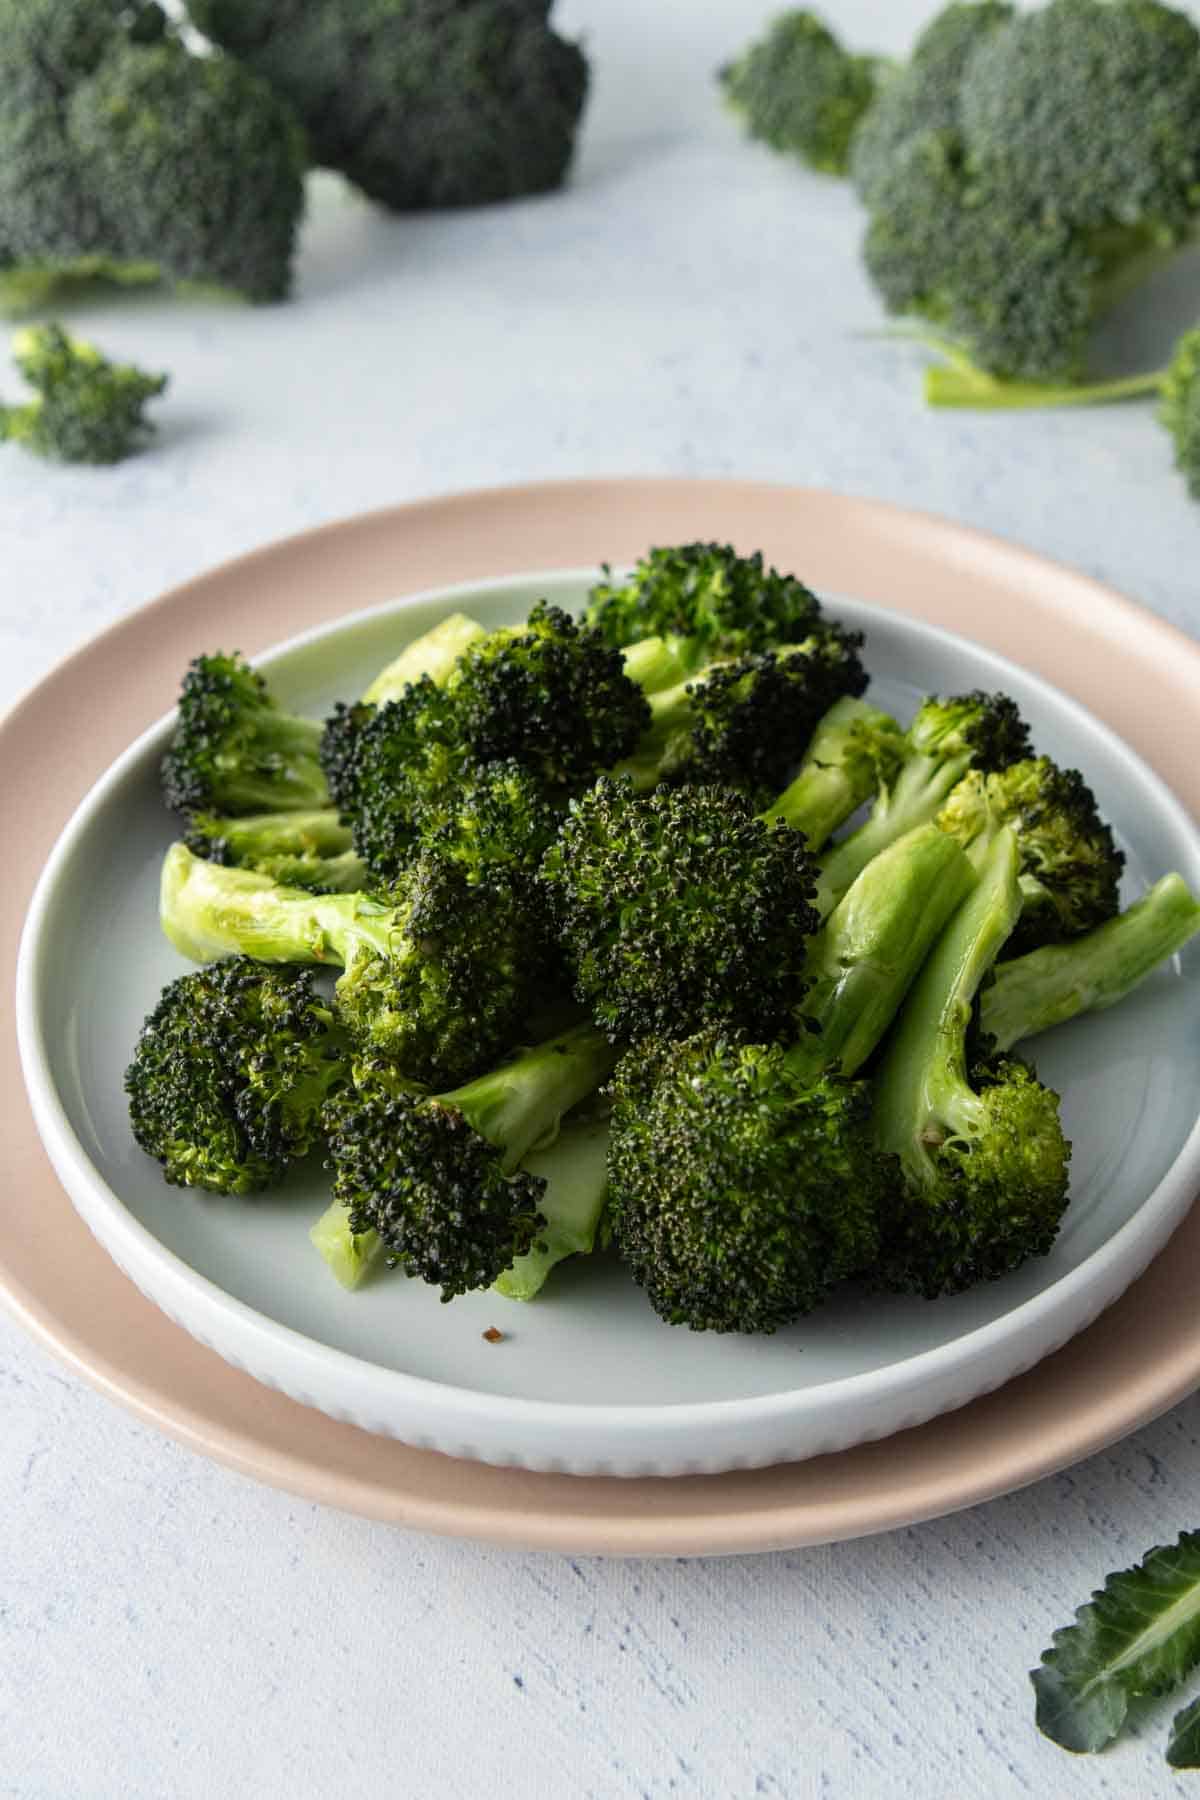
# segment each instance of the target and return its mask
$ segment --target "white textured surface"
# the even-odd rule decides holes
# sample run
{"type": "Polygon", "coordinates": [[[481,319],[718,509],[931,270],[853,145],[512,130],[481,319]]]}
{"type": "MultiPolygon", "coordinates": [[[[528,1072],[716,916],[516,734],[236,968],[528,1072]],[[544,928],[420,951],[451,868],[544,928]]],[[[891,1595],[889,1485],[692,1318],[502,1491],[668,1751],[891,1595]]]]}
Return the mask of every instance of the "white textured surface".
{"type": "MultiPolygon", "coordinates": [[[[0,1316],[0,1795],[7,1800],[207,1800],[213,1795],[525,1797],[723,1796],[1159,1796],[1190,1791],[1160,1760],[1171,1703],[1105,1759],[1077,1762],[1037,1738],[1025,1671],[1103,1573],[1200,1521],[1200,1403],[1194,1400],[1099,1458],[1024,1493],[912,1531],[831,1549],[726,1562],[621,1564],[516,1555],[403,1535],[266,1492],[177,1448],[65,1375],[0,1316]]],[[[472,484],[576,473],[691,472],[808,481],[909,503],[995,530],[1107,578],[1185,628],[1200,632],[1195,582],[1200,516],[1169,469],[1167,444],[1144,407],[1028,418],[929,416],[920,407],[914,351],[868,338],[878,311],[854,258],[860,221],[849,193],[740,144],[714,105],[707,74],[770,10],[755,0],[572,0],[563,23],[586,30],[596,66],[595,96],[577,180],[567,195],[483,215],[392,222],[318,183],[293,307],[252,313],[142,298],[78,315],[103,343],[174,374],[159,450],[112,473],[52,471],[6,452],[0,462],[0,702],[11,699],[88,633],[179,579],[266,538],[362,507],[472,484]]],[[[1109,345],[1121,361],[1147,362],[1195,308],[1195,261],[1165,281],[1150,324],[1115,323],[1109,345]]],[[[915,0],[844,0],[826,10],[858,42],[902,48],[927,8],[915,0]]]]}

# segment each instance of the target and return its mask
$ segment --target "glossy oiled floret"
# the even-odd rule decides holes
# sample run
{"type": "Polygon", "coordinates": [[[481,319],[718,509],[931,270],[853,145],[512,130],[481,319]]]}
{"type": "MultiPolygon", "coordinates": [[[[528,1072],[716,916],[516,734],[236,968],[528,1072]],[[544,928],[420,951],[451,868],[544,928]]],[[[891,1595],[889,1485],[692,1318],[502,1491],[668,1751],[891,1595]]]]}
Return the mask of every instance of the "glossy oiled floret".
{"type": "Polygon", "coordinates": [[[1184,334],[1177,345],[1163,382],[1160,418],[1172,436],[1176,464],[1194,497],[1200,499],[1200,328],[1184,334]]]}
{"type": "Polygon", "coordinates": [[[155,427],[144,415],[148,401],[161,395],[168,384],[166,375],[146,373],[134,366],[111,363],[93,345],[69,336],[60,325],[50,324],[19,331],[13,342],[14,361],[36,397],[22,404],[0,405],[0,435],[48,459],[85,464],[111,464],[133,454],[147,442],[155,427]]]}
{"type": "Polygon", "coordinates": [[[352,825],[355,847],[377,879],[394,880],[414,857],[419,840],[421,812],[453,793],[473,757],[462,733],[460,713],[444,688],[426,676],[378,708],[357,707],[341,711],[325,726],[321,759],[337,794],[339,806],[352,825]]]}
{"type": "Polygon", "coordinates": [[[561,38],[548,24],[549,0],[302,0],[187,0],[189,14],[201,30],[267,80],[296,111],[307,129],[315,161],[339,170],[374,199],[394,209],[477,205],[553,188],[564,180],[587,90],[588,67],[580,47],[561,38]]]}
{"type": "Polygon", "coordinates": [[[186,815],[197,809],[231,814],[320,808],[328,803],[328,793],[317,755],[322,728],[314,722],[287,714],[278,706],[263,677],[237,654],[215,653],[194,659],[180,688],[178,724],[161,770],[166,805],[186,815]]]}
{"type": "Polygon", "coordinates": [[[1002,769],[1028,755],[1029,731],[1015,702],[1005,694],[975,690],[962,695],[926,698],[909,726],[908,739],[913,754],[944,759],[968,753],[973,767],[987,771],[1002,769]]]}
{"type": "Polygon", "coordinates": [[[345,1039],[334,1023],[330,1006],[314,994],[308,970],[265,967],[242,957],[201,968],[170,983],[143,1026],[125,1080],[133,1134],[141,1148],[160,1162],[167,1182],[225,1193],[246,1193],[272,1186],[317,1140],[322,1102],[343,1075],[345,1039]]]}
{"type": "Polygon", "coordinates": [[[459,866],[471,882],[488,881],[500,871],[533,876],[558,829],[567,803],[556,791],[548,791],[529,770],[511,758],[472,764],[463,769],[456,785],[430,797],[416,812],[419,847],[459,866]]]}
{"type": "Polygon", "coordinates": [[[922,1121],[899,1156],[904,1178],[880,1214],[885,1226],[879,1268],[885,1286],[932,1298],[996,1278],[1052,1248],[1066,1204],[1070,1147],[1061,1130],[1058,1095],[1041,1084],[1027,1065],[1013,1058],[998,1058],[971,1070],[970,1087],[941,1095],[943,1104],[922,1121]]]}
{"type": "Polygon", "coordinates": [[[719,73],[730,106],[743,120],[750,135],[783,152],[793,154],[814,169],[835,174],[845,173],[855,132],[875,93],[878,70],[876,59],[847,52],[820,18],[803,8],[780,13],[762,37],[719,73]]]}
{"type": "Polygon", "coordinates": [[[868,1130],[869,1100],[866,1085],[827,1075],[801,1076],[781,1048],[735,1042],[715,1030],[676,1044],[638,1045],[624,1056],[616,1071],[610,1157],[610,1212],[615,1244],[661,1318],[699,1330],[770,1332],[812,1311],[838,1281],[862,1269],[876,1254],[879,1206],[894,1182],[888,1160],[875,1151],[868,1130]]]}
{"type": "Polygon", "coordinates": [[[1006,952],[1010,955],[1080,935],[1116,915],[1119,909],[1119,885],[1125,859],[1099,812],[1095,796],[1079,771],[1061,769],[1047,757],[1028,758],[990,775],[973,770],[958,784],[938,818],[939,825],[966,845],[1006,824],[1015,829],[1019,850],[1022,911],[1006,952]]]}
{"type": "Polygon", "coordinates": [[[800,833],[759,820],[744,797],[729,789],[695,786],[637,795],[628,783],[603,779],[573,805],[542,868],[562,942],[575,967],[577,996],[612,1037],[686,1036],[712,1022],[765,1035],[788,1030],[804,992],[806,939],[819,922],[812,906],[813,867],[800,833]]]}
{"type": "Polygon", "coordinates": [[[730,545],[700,542],[652,549],[625,583],[614,583],[610,577],[592,588],[587,616],[612,645],[621,647],[651,637],[687,638],[692,669],[718,657],[735,657],[810,638],[822,624],[819,600],[802,582],[765,564],[761,553],[741,557],[730,545]]]}
{"type": "Polygon", "coordinates": [[[353,1232],[377,1231],[390,1257],[411,1274],[441,1287],[443,1300],[488,1285],[532,1246],[543,1220],[537,1208],[546,1184],[540,1178],[507,1170],[504,1151],[478,1133],[449,1096],[430,1096],[410,1087],[381,1052],[371,1052],[356,1060],[353,1080],[330,1101],[325,1118],[336,1198],[349,1208],[353,1232]]]}

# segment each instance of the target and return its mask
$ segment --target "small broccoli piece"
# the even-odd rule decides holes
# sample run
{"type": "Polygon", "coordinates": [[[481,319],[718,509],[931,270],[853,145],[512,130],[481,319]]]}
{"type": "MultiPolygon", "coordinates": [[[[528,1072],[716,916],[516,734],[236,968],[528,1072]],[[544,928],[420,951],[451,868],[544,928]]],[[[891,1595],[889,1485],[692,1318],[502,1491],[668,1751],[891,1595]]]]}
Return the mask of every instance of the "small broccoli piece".
{"type": "Polygon", "coordinates": [[[350,1222],[349,1210],[341,1201],[333,1200],[309,1230],[310,1240],[341,1286],[350,1291],[357,1289],[382,1258],[383,1246],[376,1231],[355,1232],[350,1222]]]}
{"type": "Polygon", "coordinates": [[[628,581],[613,583],[610,570],[590,592],[587,618],[613,647],[639,646],[640,639],[663,639],[682,667],[665,685],[671,685],[714,660],[734,658],[812,639],[823,625],[819,600],[801,581],[764,565],[761,553],[740,557],[731,546],[700,542],[674,547],[654,548],[638,564],[628,581]]]}
{"type": "Polygon", "coordinates": [[[868,1126],[869,1096],[866,1084],[796,1072],[785,1048],[744,1043],[711,1028],[677,1043],[647,1042],[626,1053],[616,1071],[610,1157],[610,1215],[616,1246],[660,1318],[698,1330],[767,1334],[798,1319],[824,1300],[834,1285],[871,1261],[877,1248],[878,1212],[888,1190],[888,1164],[875,1153],[868,1126]]]}
{"type": "Polygon", "coordinates": [[[779,14],[762,38],[718,74],[729,103],[752,137],[760,139],[777,151],[795,155],[812,169],[837,175],[846,174],[855,131],[874,98],[880,67],[878,58],[848,53],[821,19],[808,10],[798,9],[779,14]]]}
{"type": "Polygon", "coordinates": [[[985,844],[1004,825],[1014,829],[1019,849],[1022,910],[1010,944],[1013,954],[1074,937],[1114,917],[1119,909],[1119,885],[1125,859],[1114,843],[1111,830],[1100,816],[1094,794],[1078,771],[1061,769],[1047,757],[1029,758],[988,774],[974,769],[956,786],[938,817],[938,825],[966,846],[985,844]]]}
{"type": "Polygon", "coordinates": [[[159,913],[165,934],[183,955],[198,961],[244,954],[262,962],[341,964],[335,995],[339,1015],[357,1040],[378,1045],[414,1080],[455,1080],[504,1050],[557,976],[558,958],[539,933],[539,913],[529,904],[529,883],[497,871],[486,881],[472,881],[462,867],[427,853],[417,860],[389,900],[364,894],[315,894],[280,886],[250,869],[225,867],[194,857],[183,844],[175,844],[163,863],[159,913]]]}
{"type": "Polygon", "coordinates": [[[355,892],[367,884],[367,867],[352,848],[352,830],[341,822],[335,810],[265,813],[231,817],[200,811],[191,813],[184,841],[192,854],[225,866],[249,868],[284,886],[304,888],[316,892],[355,892]]]}
{"type": "Polygon", "coordinates": [[[638,795],[629,782],[604,778],[574,802],[543,863],[542,876],[563,946],[575,965],[577,997],[614,1038],[656,1035],[683,1037],[707,1024],[770,1034],[793,1027],[806,984],[806,940],[818,922],[811,903],[814,870],[800,834],[756,819],[744,797],[729,789],[694,786],[638,795]]]}
{"type": "Polygon", "coordinates": [[[899,1159],[900,1181],[884,1215],[880,1275],[885,1286],[932,1297],[1002,1275],[1052,1246],[1067,1201],[1070,1146],[1062,1134],[1056,1094],[1041,1085],[1028,1067],[1013,1059],[993,1058],[967,1072],[967,1037],[975,995],[1020,915],[1019,854],[1014,832],[1005,826],[993,839],[982,862],[979,881],[938,939],[897,1020],[875,1083],[873,1125],[877,1149],[899,1159]]]}
{"type": "Polygon", "coordinates": [[[0,438],[20,444],[39,456],[64,462],[103,465],[119,462],[143,447],[155,429],[145,415],[146,403],[165,392],[168,376],[147,374],[134,366],[111,363],[93,345],[69,336],[60,325],[50,324],[19,331],[13,341],[14,361],[37,397],[21,405],[0,405],[0,438]]]}
{"type": "Polygon", "coordinates": [[[1045,946],[999,962],[980,996],[979,1027],[984,1040],[997,1052],[1004,1053],[1018,1043],[1084,1013],[1102,1010],[1120,1002],[1163,962],[1176,955],[1200,930],[1200,900],[1191,894],[1181,875],[1167,874],[1126,911],[1069,942],[1045,946]]]}
{"type": "Polygon", "coordinates": [[[113,0],[0,0],[0,83],[6,100],[0,123],[0,280],[11,303],[42,304],[59,281],[99,276],[126,281],[163,279],[231,290],[257,302],[281,298],[289,288],[291,255],[303,203],[304,146],[292,112],[263,83],[231,59],[194,56],[168,26],[162,8],[113,0]]]}
{"type": "Polygon", "coordinates": [[[353,1082],[334,1095],[325,1114],[336,1200],[346,1207],[354,1233],[377,1232],[390,1258],[410,1273],[441,1287],[443,1300],[490,1284],[533,1246],[545,1221],[539,1209],[546,1182],[519,1169],[524,1158],[540,1142],[553,1137],[564,1114],[598,1088],[613,1067],[615,1053],[602,1034],[586,1024],[554,1038],[452,1091],[433,1095],[414,1089],[379,1051],[367,1051],[353,1063],[353,1082]]]}
{"type": "Polygon", "coordinates": [[[196,811],[238,814],[265,811],[311,811],[328,806],[328,791],[318,758],[322,727],[316,722],[285,713],[275,701],[264,678],[237,653],[216,653],[195,658],[189,667],[180,692],[178,725],[161,766],[162,789],[168,807],[186,815],[196,811]]]}
{"type": "Polygon", "coordinates": [[[369,0],[307,0],[187,0],[188,11],[199,29],[271,84],[304,122],[317,163],[339,170],[373,199],[394,210],[478,205],[556,188],[565,178],[588,85],[588,67],[580,48],[558,36],[546,22],[551,0],[369,0]]]}
{"type": "Polygon", "coordinates": [[[125,1080],[134,1137],[141,1148],[161,1163],[167,1182],[226,1194],[255,1192],[275,1184],[318,1141],[321,1107],[343,1075],[348,1046],[328,1006],[314,995],[307,970],[264,968],[242,957],[190,973],[170,983],[143,1026],[125,1080]]]}
{"type": "Polygon", "coordinates": [[[905,735],[892,717],[859,697],[837,700],[818,723],[794,779],[765,813],[769,821],[779,821],[804,832],[811,852],[820,851],[834,831],[880,789],[888,787],[896,774],[906,747],[905,735]]]}
{"type": "Polygon", "coordinates": [[[1028,731],[1014,702],[1008,696],[975,691],[962,696],[926,698],[908,729],[905,752],[896,776],[882,787],[868,820],[825,854],[819,867],[817,907],[825,917],[875,855],[917,826],[934,819],[959,781],[973,766],[987,772],[1004,768],[1028,755],[1028,731]]]}

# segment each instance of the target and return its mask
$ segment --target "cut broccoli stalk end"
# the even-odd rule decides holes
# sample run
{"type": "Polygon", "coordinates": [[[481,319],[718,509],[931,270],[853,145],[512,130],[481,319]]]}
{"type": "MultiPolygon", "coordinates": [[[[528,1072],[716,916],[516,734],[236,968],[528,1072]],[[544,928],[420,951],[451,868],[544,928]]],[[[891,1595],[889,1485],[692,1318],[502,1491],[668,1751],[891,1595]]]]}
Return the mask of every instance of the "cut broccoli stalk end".
{"type": "Polygon", "coordinates": [[[359,1287],[372,1267],[380,1262],[383,1250],[382,1242],[375,1231],[355,1233],[350,1222],[350,1210],[344,1203],[334,1200],[309,1231],[310,1240],[343,1288],[353,1290],[359,1287]]]}
{"type": "Polygon", "coordinates": [[[527,1172],[547,1182],[538,1207],[545,1221],[536,1245],[513,1262],[494,1282],[494,1291],[509,1300],[530,1301],[540,1292],[554,1268],[569,1256],[593,1252],[607,1197],[608,1123],[603,1119],[592,1118],[585,1120],[566,1120],[555,1143],[529,1154],[522,1165],[527,1172]]]}

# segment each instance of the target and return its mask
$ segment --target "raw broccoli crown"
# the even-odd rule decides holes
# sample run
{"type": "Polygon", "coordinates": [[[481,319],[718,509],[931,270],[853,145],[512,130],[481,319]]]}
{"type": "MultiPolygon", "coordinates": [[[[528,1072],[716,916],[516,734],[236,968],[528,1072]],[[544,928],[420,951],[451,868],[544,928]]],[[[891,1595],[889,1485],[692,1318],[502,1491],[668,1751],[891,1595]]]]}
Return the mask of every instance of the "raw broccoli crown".
{"type": "Polygon", "coordinates": [[[476,759],[485,760],[512,758],[527,767],[547,786],[577,789],[628,754],[649,722],[650,710],[643,691],[625,674],[622,657],[595,628],[577,623],[566,612],[543,601],[536,604],[523,627],[497,631],[467,648],[446,686],[464,737],[476,759]]]}
{"type": "Polygon", "coordinates": [[[813,905],[814,867],[801,833],[757,819],[745,797],[728,788],[697,786],[661,789],[639,796],[628,782],[602,778],[589,793],[574,802],[543,864],[542,876],[561,941],[574,966],[577,996],[613,1040],[658,1035],[682,1038],[710,1023],[770,1036],[788,1032],[806,988],[806,941],[819,922],[813,905]]]}
{"type": "Polygon", "coordinates": [[[216,653],[193,659],[182,683],[177,727],[160,769],[166,805],[186,815],[195,810],[234,813],[322,807],[328,797],[318,758],[320,726],[285,713],[274,700],[263,677],[238,654],[216,653]]]}
{"type": "Polygon", "coordinates": [[[0,0],[0,77],[6,101],[0,119],[0,278],[9,272],[14,294],[37,298],[37,283],[75,274],[110,274],[122,278],[166,278],[228,288],[256,301],[280,298],[289,287],[291,253],[303,202],[304,146],[292,113],[258,78],[229,59],[194,57],[168,28],[160,8],[119,5],[116,0],[0,0]]]}
{"type": "Polygon", "coordinates": [[[324,1114],[336,1198],[349,1208],[354,1232],[377,1230],[392,1260],[410,1273],[441,1287],[443,1300],[487,1286],[531,1248],[545,1221],[538,1209],[546,1181],[524,1172],[507,1173],[502,1152],[473,1129],[450,1097],[431,1096],[412,1088],[383,1053],[371,1050],[355,1060],[352,1081],[333,1096],[324,1114]]]}
{"type": "Polygon", "coordinates": [[[903,1180],[882,1214],[883,1238],[879,1269],[884,1286],[932,1298],[1001,1276],[1052,1247],[1067,1200],[1070,1147],[1061,1130],[1058,1095],[1038,1082],[1032,1069],[1014,1058],[998,1058],[971,1071],[971,1085],[919,1122],[907,1151],[901,1154],[903,1180]]]}
{"type": "Polygon", "coordinates": [[[335,992],[339,1012],[357,1039],[380,1046],[408,1077],[429,1083],[459,1080],[506,1050],[559,974],[559,964],[542,925],[543,908],[530,880],[498,868],[486,879],[476,879],[459,864],[426,852],[413,863],[394,891],[394,902],[365,917],[335,992]]]}
{"type": "Polygon", "coordinates": [[[695,665],[722,656],[739,656],[809,639],[821,625],[820,601],[801,581],[764,564],[761,553],[741,557],[730,545],[698,542],[674,547],[652,548],[626,583],[614,584],[609,575],[590,591],[588,617],[612,646],[622,647],[653,636],[689,638],[693,641],[695,665]]]}
{"type": "Polygon", "coordinates": [[[615,1243],[658,1314],[670,1323],[715,1331],[770,1332],[812,1311],[836,1283],[872,1262],[878,1241],[877,1211],[894,1184],[890,1161],[874,1149],[867,1126],[869,1099],[867,1085],[829,1076],[806,1080],[797,1074],[784,1049],[736,1042],[715,1029],[680,1042],[642,1044],[628,1051],[615,1071],[610,1157],[610,1213],[615,1243]]]}
{"type": "Polygon", "coordinates": [[[202,31],[270,83],[304,122],[316,162],[340,170],[374,199],[396,210],[479,204],[558,187],[566,174],[588,86],[587,62],[579,48],[558,36],[548,25],[549,0],[188,0],[189,14],[202,31]]]}
{"type": "Polygon", "coordinates": [[[47,324],[18,332],[13,345],[14,360],[23,377],[35,391],[36,398],[22,406],[0,406],[0,434],[48,458],[74,463],[107,464],[119,461],[140,448],[154,429],[145,416],[146,403],[164,392],[168,377],[108,361],[94,346],[68,335],[59,324],[47,324]]]}
{"type": "Polygon", "coordinates": [[[1012,825],[1019,845],[1022,912],[1006,949],[1007,956],[1075,937],[1115,916],[1119,910],[1119,884],[1125,860],[1099,810],[1094,794],[1078,770],[1061,769],[1047,757],[1029,758],[987,775],[973,770],[956,786],[938,820],[940,827],[968,844],[984,829],[1012,825]]]}
{"type": "Polygon", "coordinates": [[[963,695],[947,697],[933,696],[924,700],[908,730],[908,742],[913,752],[942,759],[969,752],[975,768],[989,771],[1002,769],[1028,756],[1030,734],[1015,702],[1006,694],[974,690],[963,695]]]}
{"type": "Polygon", "coordinates": [[[313,994],[309,971],[290,967],[267,967],[241,957],[197,969],[169,984],[143,1026],[125,1080],[134,1137],[141,1148],[161,1163],[167,1182],[225,1193],[248,1193],[272,1186],[317,1140],[322,1103],[343,1072],[343,1042],[328,1006],[313,994]]]}
{"type": "Polygon", "coordinates": [[[1164,379],[1160,415],[1174,442],[1176,464],[1182,473],[1193,496],[1200,498],[1200,328],[1186,333],[1179,341],[1164,379]]]}
{"type": "Polygon", "coordinates": [[[836,174],[845,173],[855,129],[874,97],[877,66],[873,58],[848,53],[821,19],[805,9],[795,9],[777,16],[761,40],[753,44],[719,75],[731,105],[742,116],[751,135],[780,151],[793,153],[814,169],[836,174]]]}

